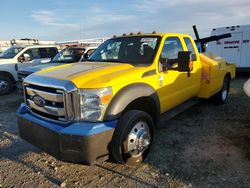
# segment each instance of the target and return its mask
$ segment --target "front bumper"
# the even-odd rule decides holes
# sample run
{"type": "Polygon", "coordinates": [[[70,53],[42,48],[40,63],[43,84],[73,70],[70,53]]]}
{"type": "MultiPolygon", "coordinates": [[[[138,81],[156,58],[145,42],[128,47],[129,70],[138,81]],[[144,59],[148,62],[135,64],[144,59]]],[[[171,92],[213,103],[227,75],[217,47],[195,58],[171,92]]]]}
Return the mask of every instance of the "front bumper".
{"type": "Polygon", "coordinates": [[[109,145],[113,135],[113,133],[117,123],[117,120],[108,122],[94,123],[82,122],[78,122],[68,125],[64,125],[46,120],[35,115],[29,112],[25,104],[21,104],[17,112],[17,117],[18,126],[20,137],[26,140],[32,144],[60,160],[72,162],[81,163],[91,164],[95,162],[99,157],[103,157],[109,153],[109,145]]]}

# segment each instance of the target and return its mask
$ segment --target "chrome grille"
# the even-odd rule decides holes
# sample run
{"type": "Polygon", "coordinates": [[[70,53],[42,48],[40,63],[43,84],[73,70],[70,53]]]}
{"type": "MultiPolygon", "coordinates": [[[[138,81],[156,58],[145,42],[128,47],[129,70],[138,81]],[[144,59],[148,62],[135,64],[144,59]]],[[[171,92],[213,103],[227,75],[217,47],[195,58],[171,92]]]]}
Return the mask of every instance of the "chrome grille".
{"type": "Polygon", "coordinates": [[[65,80],[61,80],[53,78],[50,78],[34,74],[33,74],[25,78],[24,85],[24,96],[26,104],[30,111],[30,112],[43,118],[62,123],[67,124],[67,123],[75,121],[79,119],[80,99],[77,88],[71,81],[65,80]],[[42,101],[42,106],[37,103],[37,98],[42,98],[43,102],[42,101]],[[33,100],[35,96],[35,101],[33,100]]]}
{"type": "Polygon", "coordinates": [[[34,113],[40,116],[54,120],[59,121],[67,121],[68,119],[66,105],[66,96],[65,92],[61,89],[32,85],[28,84],[30,85],[25,85],[25,97],[26,103],[30,110],[34,113]],[[40,106],[35,103],[34,98],[35,96],[39,96],[41,98],[45,101],[43,106],[40,106]]]}

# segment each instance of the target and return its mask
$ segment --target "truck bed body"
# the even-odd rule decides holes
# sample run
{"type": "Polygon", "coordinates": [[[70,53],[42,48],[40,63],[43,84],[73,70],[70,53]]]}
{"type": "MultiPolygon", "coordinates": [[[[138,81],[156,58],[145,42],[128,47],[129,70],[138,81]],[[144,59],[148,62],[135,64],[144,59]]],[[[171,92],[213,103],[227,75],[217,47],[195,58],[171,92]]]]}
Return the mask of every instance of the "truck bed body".
{"type": "Polygon", "coordinates": [[[202,66],[202,82],[200,92],[199,91],[198,97],[204,98],[208,98],[219,92],[222,86],[224,78],[226,74],[230,73],[231,77],[231,79],[235,78],[235,66],[236,65],[227,63],[227,61],[218,56],[212,55],[214,54],[210,54],[204,55],[206,54],[200,54],[200,59],[202,66]]]}

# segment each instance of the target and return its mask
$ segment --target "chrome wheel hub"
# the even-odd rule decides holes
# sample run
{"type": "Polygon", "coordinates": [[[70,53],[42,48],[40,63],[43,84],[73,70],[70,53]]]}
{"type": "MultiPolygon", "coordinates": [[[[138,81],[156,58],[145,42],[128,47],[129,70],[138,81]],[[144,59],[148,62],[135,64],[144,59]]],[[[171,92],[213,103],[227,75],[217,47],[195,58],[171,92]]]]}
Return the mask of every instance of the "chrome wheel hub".
{"type": "Polygon", "coordinates": [[[8,89],[9,86],[7,81],[3,80],[0,80],[0,92],[2,92],[8,89]]]}
{"type": "Polygon", "coordinates": [[[149,127],[147,123],[142,121],[135,124],[135,125],[131,130],[127,138],[127,152],[133,157],[137,157],[143,154],[144,151],[149,147],[151,140],[149,127]]]}
{"type": "Polygon", "coordinates": [[[225,101],[227,97],[227,90],[224,90],[222,93],[222,99],[225,101]]]}

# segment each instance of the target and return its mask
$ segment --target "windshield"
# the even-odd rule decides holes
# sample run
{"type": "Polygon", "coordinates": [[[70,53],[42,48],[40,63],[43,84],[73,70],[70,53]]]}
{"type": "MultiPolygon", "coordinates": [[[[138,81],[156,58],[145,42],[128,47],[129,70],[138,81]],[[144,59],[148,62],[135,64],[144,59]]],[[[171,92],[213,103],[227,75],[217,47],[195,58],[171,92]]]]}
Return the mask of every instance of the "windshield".
{"type": "Polygon", "coordinates": [[[14,47],[11,47],[7,49],[1,53],[0,54],[0,58],[7,58],[5,59],[9,58],[12,58],[16,56],[22,49],[23,51],[23,47],[18,47],[12,46],[14,47]]]}
{"type": "Polygon", "coordinates": [[[66,48],[61,51],[53,58],[52,63],[69,63],[78,62],[81,58],[81,57],[83,54],[85,50],[84,48],[66,48]]]}
{"type": "Polygon", "coordinates": [[[128,63],[136,66],[137,65],[148,65],[152,64],[152,62],[158,47],[160,39],[160,37],[150,36],[129,36],[131,37],[126,37],[116,38],[110,39],[105,42],[92,54],[88,60],[89,61],[105,62],[109,62],[128,63]]]}

